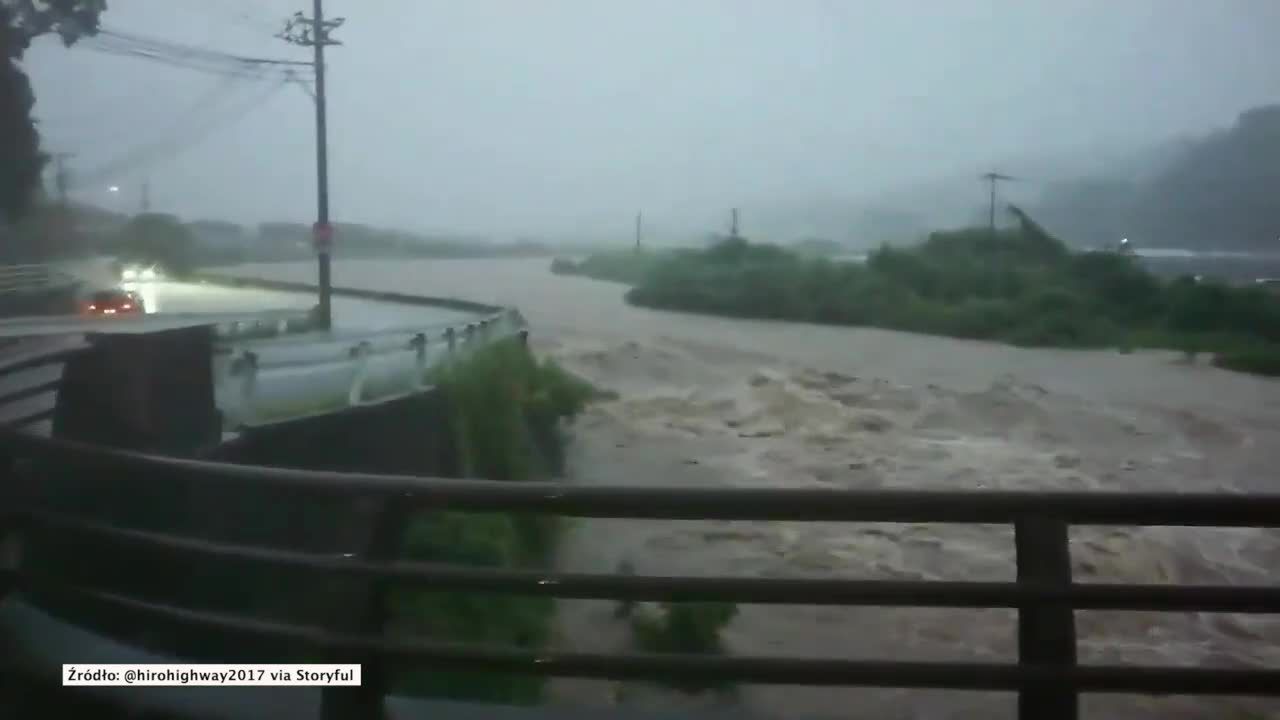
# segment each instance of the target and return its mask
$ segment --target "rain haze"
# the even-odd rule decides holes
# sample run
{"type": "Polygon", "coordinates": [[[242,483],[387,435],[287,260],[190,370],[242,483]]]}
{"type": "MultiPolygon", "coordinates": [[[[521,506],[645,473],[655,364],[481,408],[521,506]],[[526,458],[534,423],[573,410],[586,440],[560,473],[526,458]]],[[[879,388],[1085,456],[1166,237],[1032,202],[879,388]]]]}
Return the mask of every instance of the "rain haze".
{"type": "MultiPolygon", "coordinates": [[[[1280,47],[1273,43],[1280,5],[1269,0],[1078,0],[1056,3],[985,0],[933,2],[703,0],[475,2],[333,0],[326,13],[348,18],[330,55],[330,131],[333,216],[340,221],[498,237],[625,239],[636,211],[642,209],[655,237],[677,239],[724,228],[727,207],[742,207],[745,229],[766,237],[838,232],[847,207],[926,187],[932,209],[981,207],[985,190],[975,176],[993,168],[1043,179],[1074,172],[1113,154],[1228,125],[1240,111],[1280,97],[1280,47]]],[[[45,36],[25,58],[39,99],[36,112],[47,149],[74,153],[77,199],[121,211],[136,211],[142,181],[149,180],[154,209],[191,218],[306,221],[315,214],[312,104],[300,86],[236,81],[78,47],[66,50],[45,36]]],[[[253,56],[308,60],[308,52],[273,38],[301,0],[113,0],[103,19],[105,28],[253,56]]],[[[1035,191],[1035,182],[1010,188],[1011,197],[1035,191]]]]}
{"type": "MultiPolygon", "coordinates": [[[[0,525],[7,586],[0,588],[0,643],[52,667],[100,656],[48,642],[30,618],[78,624],[72,603],[50,616],[11,614],[27,566],[68,581],[144,613],[109,636],[112,648],[210,660],[267,657],[241,632],[153,629],[144,618],[236,617],[295,625],[278,640],[371,630],[369,650],[393,635],[398,663],[411,642],[466,644],[464,666],[434,647],[422,672],[397,665],[391,694],[509,704],[729,710],[719,717],[834,720],[1280,720],[1280,50],[1280,0],[325,0],[228,0],[113,0],[1,1],[0,113],[11,161],[0,161],[0,382],[0,480],[59,504],[7,513],[34,522],[86,514],[85,553],[38,525],[28,539],[0,525]],[[334,582],[338,558],[393,558],[395,593],[334,582]],[[923,667],[729,663],[724,658],[945,663],[923,667]],[[243,575],[236,563],[269,559],[319,553],[296,584],[282,559],[243,575]],[[315,469],[399,475],[351,482],[382,509],[337,496],[351,479],[315,469]],[[116,537],[129,543],[119,578],[98,559],[116,537]],[[527,482],[509,516],[495,510],[502,482],[527,482]],[[679,666],[618,657],[675,651],[703,657],[679,666]],[[526,522],[527,510],[589,514],[564,523],[526,522]],[[756,668],[742,682],[709,683],[717,668],[756,668]],[[31,130],[24,70],[33,84],[40,143],[31,130]],[[326,55],[327,103],[315,98],[319,55],[326,55]],[[103,460],[98,445],[138,452],[103,460]],[[1173,694],[1235,689],[1257,696],[1173,694]],[[145,560],[165,533],[163,562],[145,560]]],[[[233,695],[163,694],[192,708],[233,695]]],[[[0,715],[21,690],[0,682],[0,715]]]]}

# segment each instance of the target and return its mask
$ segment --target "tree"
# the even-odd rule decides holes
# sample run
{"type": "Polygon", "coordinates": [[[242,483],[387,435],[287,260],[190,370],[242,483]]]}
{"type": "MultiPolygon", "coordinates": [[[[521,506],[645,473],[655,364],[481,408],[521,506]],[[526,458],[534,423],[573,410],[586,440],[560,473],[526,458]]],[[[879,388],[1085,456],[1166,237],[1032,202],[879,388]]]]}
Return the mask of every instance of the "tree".
{"type": "Polygon", "coordinates": [[[172,215],[151,213],[135,216],[121,231],[117,244],[117,253],[122,261],[144,264],[157,264],[169,274],[182,275],[193,269],[195,258],[195,240],[191,232],[179,219],[172,215]]]}
{"type": "Polygon", "coordinates": [[[20,62],[34,37],[55,32],[68,47],[82,36],[96,34],[100,15],[106,8],[106,0],[0,0],[0,224],[19,218],[31,207],[40,183],[40,176],[47,158],[41,151],[38,132],[30,114],[36,98],[20,62]]]}

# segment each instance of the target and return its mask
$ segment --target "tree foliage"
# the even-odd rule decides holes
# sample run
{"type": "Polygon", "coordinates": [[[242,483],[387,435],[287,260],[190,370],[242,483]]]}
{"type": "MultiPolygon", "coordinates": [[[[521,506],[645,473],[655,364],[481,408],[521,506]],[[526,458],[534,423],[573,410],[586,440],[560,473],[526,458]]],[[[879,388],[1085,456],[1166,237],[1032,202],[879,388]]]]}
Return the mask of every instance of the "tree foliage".
{"type": "Polygon", "coordinates": [[[1036,346],[1099,347],[1151,346],[1233,353],[1235,367],[1271,367],[1264,360],[1280,354],[1280,297],[1254,287],[1242,288],[1184,278],[1168,283],[1147,272],[1133,256],[1116,252],[1072,252],[1023,211],[1013,209],[1020,227],[996,231],[974,228],[932,233],[922,245],[902,248],[885,246],[869,255],[864,265],[803,257],[779,247],[731,240],[703,250],[677,251],[646,259],[636,254],[587,259],[575,266],[578,273],[591,275],[596,270],[609,279],[635,278],[626,299],[636,305],[734,316],[877,327],[1036,346]]]}
{"type": "Polygon", "coordinates": [[[21,217],[32,204],[40,182],[40,175],[47,159],[40,149],[39,135],[31,114],[35,99],[29,80],[19,62],[35,37],[50,33],[57,34],[67,46],[80,37],[97,33],[100,14],[106,9],[106,0],[0,0],[0,223],[21,217]]]}
{"type": "Polygon", "coordinates": [[[193,269],[197,259],[193,234],[179,219],[172,215],[148,213],[136,216],[122,229],[116,243],[115,251],[119,258],[127,262],[160,265],[166,272],[178,275],[186,273],[193,269]]]}

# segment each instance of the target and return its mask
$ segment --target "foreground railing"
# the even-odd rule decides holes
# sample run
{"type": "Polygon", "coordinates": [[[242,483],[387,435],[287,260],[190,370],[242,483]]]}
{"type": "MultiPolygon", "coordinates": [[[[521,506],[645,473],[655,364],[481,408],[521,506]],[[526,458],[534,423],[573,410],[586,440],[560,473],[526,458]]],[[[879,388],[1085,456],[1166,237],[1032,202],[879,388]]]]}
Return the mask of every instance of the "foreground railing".
{"type": "Polygon", "coordinates": [[[0,362],[0,378],[6,379],[6,387],[0,394],[0,423],[10,428],[20,429],[53,419],[55,407],[54,397],[61,383],[61,364],[88,348],[87,342],[77,340],[59,343],[48,343],[37,340],[33,349],[22,351],[22,343],[15,344],[19,349],[6,348],[6,352],[0,362]],[[49,403],[14,414],[12,408],[45,395],[49,395],[49,403]],[[15,378],[26,378],[25,382],[12,383],[15,378]]]}
{"type": "Polygon", "coordinates": [[[396,666],[617,679],[670,679],[781,684],[1016,691],[1023,720],[1076,719],[1080,693],[1117,693],[1280,696],[1280,670],[1092,665],[1077,664],[1074,609],[1280,613],[1280,588],[1207,585],[1080,584],[1070,576],[1068,528],[1073,525],[1280,527],[1280,495],[873,491],[592,487],[301,471],[152,457],[2,432],[0,438],[6,487],[11,493],[41,480],[14,468],[60,466],[94,469],[83,482],[103,483],[101,478],[161,476],[215,485],[225,494],[268,488],[287,489],[293,498],[348,498],[352,522],[361,527],[362,548],[347,557],[206,541],[181,535],[113,526],[52,512],[34,502],[13,504],[7,515],[11,532],[42,530],[85,543],[175,553],[193,564],[213,561],[292,568],[322,575],[364,578],[366,591],[342,616],[347,619],[325,627],[278,622],[175,606],[73,585],[59,569],[19,564],[8,576],[17,586],[76,596],[159,621],[172,621],[206,631],[303,642],[343,662],[362,662],[363,688],[325,688],[324,717],[373,718],[383,711],[389,670],[396,666]],[[686,577],[632,577],[410,563],[398,558],[400,539],[414,511],[444,508],[459,511],[492,511],[633,519],[1005,524],[1016,530],[1016,582],[968,582],[686,577]],[[1016,663],[895,661],[582,653],[465,645],[386,635],[388,594],[399,586],[577,598],[871,606],[1010,608],[1017,610],[1019,655],[1016,663]]]}

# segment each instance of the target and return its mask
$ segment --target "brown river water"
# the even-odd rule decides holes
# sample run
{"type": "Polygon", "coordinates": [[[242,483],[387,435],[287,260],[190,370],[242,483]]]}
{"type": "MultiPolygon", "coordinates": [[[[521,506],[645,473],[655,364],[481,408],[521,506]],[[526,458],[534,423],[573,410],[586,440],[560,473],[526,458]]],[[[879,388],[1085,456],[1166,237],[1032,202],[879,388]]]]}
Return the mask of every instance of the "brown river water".
{"type": "MultiPolygon", "coordinates": [[[[591,484],[876,488],[1280,491],[1280,383],[1186,362],[1175,354],[1032,350],[887,331],[724,319],[627,307],[621,285],[550,275],[547,260],[522,260],[352,261],[335,264],[334,284],[458,297],[517,306],[529,318],[535,348],[619,396],[591,408],[576,424],[570,456],[570,481],[591,484]]],[[[559,560],[565,570],[613,571],[625,558],[642,574],[981,580],[1013,579],[1013,532],[1005,527],[976,526],[584,520],[574,523],[559,560]]],[[[909,660],[1013,660],[1017,655],[1013,612],[995,611],[744,605],[725,633],[726,647],[734,654],[909,660]]],[[[648,686],[565,679],[552,684],[551,702],[569,705],[625,704],[655,708],[723,707],[756,717],[915,719],[1012,718],[1015,698],[999,693],[746,686],[733,695],[684,695],[648,686]]],[[[1280,533],[1261,530],[1078,528],[1071,534],[1074,572],[1085,581],[1267,584],[1280,581],[1280,533]]],[[[1259,615],[1077,612],[1081,662],[1280,668],[1280,620],[1259,615]]],[[[1277,701],[1220,698],[1085,696],[1084,718],[1280,720],[1277,701]]],[[[566,649],[608,651],[628,649],[628,626],[602,601],[561,601],[558,645],[566,649]]],[[[238,273],[308,281],[316,271],[308,264],[241,266],[238,273]]]]}

